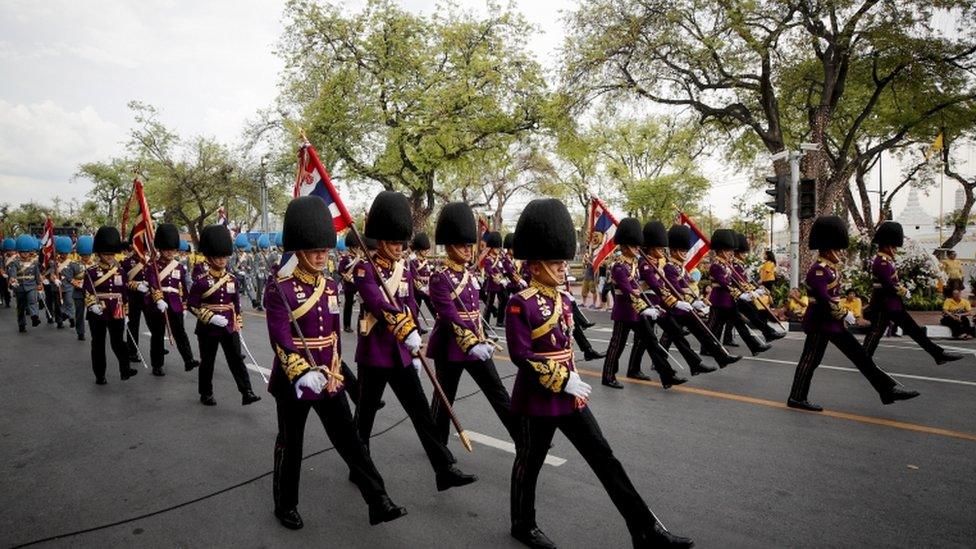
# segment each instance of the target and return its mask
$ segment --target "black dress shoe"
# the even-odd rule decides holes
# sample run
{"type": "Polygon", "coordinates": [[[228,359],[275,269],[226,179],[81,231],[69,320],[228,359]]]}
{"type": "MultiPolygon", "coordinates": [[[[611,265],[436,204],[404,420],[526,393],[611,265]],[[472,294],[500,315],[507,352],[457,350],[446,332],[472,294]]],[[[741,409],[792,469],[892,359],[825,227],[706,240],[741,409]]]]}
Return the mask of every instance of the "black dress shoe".
{"type": "Polygon", "coordinates": [[[62,322],[58,322],[56,326],[57,329],[59,330],[64,328],[64,326],[62,322]]]}
{"type": "Polygon", "coordinates": [[[742,355],[728,355],[728,356],[718,361],[719,367],[723,368],[736,362],[742,359],[742,355]]]}
{"type": "Polygon", "coordinates": [[[626,377],[633,379],[641,380],[646,381],[650,381],[652,378],[646,374],[640,371],[632,373],[628,373],[626,377]]]}
{"type": "Polygon", "coordinates": [[[351,327],[345,327],[344,329],[343,327],[343,332],[350,333],[354,332],[353,331],[351,327]]]}
{"type": "Polygon", "coordinates": [[[686,383],[689,379],[678,376],[677,374],[667,377],[662,377],[661,382],[664,389],[669,389],[673,386],[680,385],[686,383]]]}
{"type": "Polygon", "coordinates": [[[812,403],[806,400],[801,401],[790,398],[787,402],[787,406],[791,408],[800,409],[813,412],[820,412],[823,410],[822,406],[812,403]]]}
{"type": "Polygon", "coordinates": [[[242,395],[242,405],[249,405],[253,403],[261,400],[261,397],[256,395],[253,391],[248,391],[242,395]]]}
{"type": "Polygon", "coordinates": [[[169,354],[169,350],[165,348],[164,347],[163,352],[164,356],[169,354]]]}
{"type": "Polygon", "coordinates": [[[584,361],[589,361],[597,359],[605,358],[606,353],[601,353],[591,349],[584,351],[584,361]]]}
{"type": "Polygon", "coordinates": [[[86,338],[84,334],[78,334],[77,339],[80,341],[85,341],[86,339],[86,338]]]}
{"type": "Polygon", "coordinates": [[[750,349],[753,356],[755,356],[772,348],[772,346],[768,343],[763,343],[759,345],[754,349],[750,349]]]}
{"type": "Polygon", "coordinates": [[[105,385],[107,384],[107,380],[103,377],[101,378],[97,378],[96,380],[96,384],[99,385],[105,385]]]}
{"type": "Polygon", "coordinates": [[[47,324],[54,324],[55,322],[53,318],[48,318],[47,320],[47,324]]]}
{"type": "Polygon", "coordinates": [[[74,320],[72,319],[68,319],[69,325],[70,328],[74,328],[75,326],[76,325],[74,320]]]}
{"type": "Polygon", "coordinates": [[[184,366],[186,371],[188,372],[200,366],[200,362],[199,361],[195,359],[190,359],[192,360],[186,362],[184,366]]]}
{"type": "Polygon", "coordinates": [[[688,549],[694,546],[694,541],[689,538],[675,535],[663,528],[659,522],[655,522],[653,528],[649,531],[633,537],[633,546],[635,549],[660,548],[667,548],[688,549]]]}
{"type": "Polygon", "coordinates": [[[36,327],[41,324],[41,322],[38,316],[32,316],[31,318],[31,322],[33,327],[36,327]]]}
{"type": "Polygon", "coordinates": [[[621,389],[623,388],[623,384],[622,384],[618,381],[615,379],[611,379],[613,380],[606,380],[602,381],[602,385],[613,388],[617,389],[621,389]]]}
{"type": "Polygon", "coordinates": [[[740,346],[733,340],[728,340],[730,341],[725,341],[723,342],[723,346],[728,347],[736,347],[740,346]]]}
{"type": "Polygon", "coordinates": [[[898,385],[880,395],[883,405],[891,404],[897,401],[908,400],[920,396],[918,391],[906,389],[905,387],[898,385]]]}
{"type": "Polygon", "coordinates": [[[965,356],[961,355],[952,353],[947,353],[943,352],[936,360],[936,364],[941,365],[950,362],[962,359],[965,356]]]}
{"type": "Polygon", "coordinates": [[[141,359],[139,355],[137,354],[130,354],[127,360],[131,363],[140,363],[141,359]]]}
{"type": "Polygon", "coordinates": [[[764,334],[764,338],[765,338],[767,342],[772,341],[778,340],[783,338],[786,336],[786,332],[782,332],[775,330],[771,330],[766,334],[764,334]]]}
{"type": "Polygon", "coordinates": [[[303,528],[303,522],[301,517],[296,508],[286,510],[280,510],[276,509],[274,513],[276,517],[282,525],[289,529],[296,530],[303,528]]]}
{"type": "Polygon", "coordinates": [[[27,331],[26,326],[19,326],[17,330],[21,333],[26,333],[27,331]]]}
{"type": "Polygon", "coordinates": [[[370,525],[375,525],[386,522],[390,522],[407,514],[407,510],[403,507],[394,504],[387,495],[382,495],[380,500],[369,505],[369,519],[370,525]]]}
{"type": "Polygon", "coordinates": [[[703,363],[697,363],[699,364],[689,365],[689,368],[692,376],[696,376],[701,374],[705,374],[717,371],[720,368],[710,366],[703,363]]]}
{"type": "Polygon", "coordinates": [[[525,529],[518,529],[514,528],[510,531],[512,537],[525,545],[534,549],[556,549],[556,545],[537,527],[525,529]]]}
{"type": "Polygon", "coordinates": [[[210,406],[216,406],[216,401],[212,395],[200,395],[200,401],[203,405],[210,406]]]}
{"type": "Polygon", "coordinates": [[[123,381],[133,377],[138,374],[138,370],[131,368],[129,368],[121,374],[121,378],[123,381]]]}
{"type": "Polygon", "coordinates": [[[470,484],[477,480],[477,476],[470,474],[463,473],[456,466],[452,465],[447,469],[436,474],[436,485],[438,491],[443,491],[453,487],[458,487],[470,484]]]}
{"type": "Polygon", "coordinates": [[[160,367],[153,367],[152,370],[152,375],[159,377],[162,377],[166,375],[162,368],[160,367]]]}
{"type": "Polygon", "coordinates": [[[419,333],[422,336],[427,334],[428,332],[428,330],[424,328],[420,327],[418,327],[419,333]]]}

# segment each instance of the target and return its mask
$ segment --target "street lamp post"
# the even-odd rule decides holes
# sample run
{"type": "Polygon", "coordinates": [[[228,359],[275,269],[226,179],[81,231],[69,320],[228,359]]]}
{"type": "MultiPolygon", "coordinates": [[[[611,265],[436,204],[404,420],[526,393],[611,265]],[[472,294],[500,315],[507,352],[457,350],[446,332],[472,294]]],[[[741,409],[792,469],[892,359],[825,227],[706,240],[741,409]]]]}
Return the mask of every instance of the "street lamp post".
{"type": "Polygon", "coordinates": [[[269,231],[268,208],[268,195],[266,181],[266,173],[267,155],[261,157],[261,205],[262,233],[267,234],[269,231]]]}

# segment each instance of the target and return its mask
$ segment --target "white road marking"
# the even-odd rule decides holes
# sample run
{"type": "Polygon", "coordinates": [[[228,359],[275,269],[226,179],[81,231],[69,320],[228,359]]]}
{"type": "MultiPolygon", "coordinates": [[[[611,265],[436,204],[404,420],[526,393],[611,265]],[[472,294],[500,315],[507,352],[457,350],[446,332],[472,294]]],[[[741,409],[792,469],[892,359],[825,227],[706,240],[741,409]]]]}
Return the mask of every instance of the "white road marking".
{"type": "MultiPolygon", "coordinates": [[[[465,431],[472,442],[475,442],[513,454],[515,454],[515,447],[513,443],[508,441],[503,440],[479,433],[471,431],[465,431]]],[[[566,463],[566,459],[561,458],[547,454],[544,463],[556,467],[558,467],[566,463]]]]}
{"type": "MultiPolygon", "coordinates": [[[[908,341],[903,344],[899,345],[888,344],[882,343],[878,345],[880,347],[894,349],[919,351],[926,352],[922,348],[913,342],[908,341]]],[[[973,355],[976,356],[976,349],[970,348],[947,345],[941,345],[944,349],[973,355]]],[[[785,339],[797,341],[804,341],[806,336],[787,336],[785,339]]]]}
{"type": "MultiPolygon", "coordinates": [[[[932,377],[888,372],[892,377],[898,377],[910,379],[962,385],[976,387],[976,382],[932,377]]],[[[742,359],[748,360],[796,366],[798,362],[783,360],[758,357],[749,357],[747,356],[742,359]]],[[[826,365],[821,364],[818,368],[849,372],[860,372],[855,368],[843,367],[826,365]]]]}

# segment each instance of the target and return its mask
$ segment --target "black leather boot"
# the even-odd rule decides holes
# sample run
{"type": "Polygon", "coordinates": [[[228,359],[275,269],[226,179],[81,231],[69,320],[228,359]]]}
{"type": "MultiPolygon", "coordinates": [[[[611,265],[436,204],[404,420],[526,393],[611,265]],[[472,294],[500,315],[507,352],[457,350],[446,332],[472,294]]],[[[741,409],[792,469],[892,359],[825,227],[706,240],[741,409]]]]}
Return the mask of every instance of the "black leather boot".
{"type": "Polygon", "coordinates": [[[276,509],[274,513],[276,517],[282,525],[289,529],[296,530],[301,529],[304,525],[301,517],[296,508],[285,510],[276,509]]]}
{"type": "Polygon", "coordinates": [[[369,519],[370,525],[375,525],[386,522],[390,522],[407,514],[407,510],[403,507],[395,505],[385,493],[379,500],[369,505],[369,519]]]}
{"type": "Polygon", "coordinates": [[[527,546],[534,549],[555,549],[556,545],[536,526],[523,528],[513,526],[511,532],[511,536],[515,539],[527,546]]]}
{"type": "Polygon", "coordinates": [[[790,398],[787,402],[787,406],[791,408],[800,409],[813,412],[820,412],[823,410],[822,406],[812,403],[807,400],[797,400],[790,398]]]}
{"type": "Polygon", "coordinates": [[[666,530],[659,522],[656,522],[651,529],[632,537],[634,549],[665,548],[678,548],[685,549],[694,547],[694,541],[689,538],[675,535],[666,530]]]}
{"type": "Polygon", "coordinates": [[[261,400],[261,397],[256,395],[253,391],[248,391],[242,395],[242,405],[249,405],[253,403],[261,400]]]}
{"type": "Polygon", "coordinates": [[[910,390],[900,385],[896,385],[887,391],[883,392],[880,396],[883,404],[891,404],[897,401],[908,400],[920,396],[919,392],[914,390],[910,390]]]}
{"type": "Polygon", "coordinates": [[[436,474],[436,484],[438,491],[443,491],[454,487],[458,487],[470,484],[477,480],[477,476],[464,473],[452,464],[448,469],[441,471],[436,474]]]}

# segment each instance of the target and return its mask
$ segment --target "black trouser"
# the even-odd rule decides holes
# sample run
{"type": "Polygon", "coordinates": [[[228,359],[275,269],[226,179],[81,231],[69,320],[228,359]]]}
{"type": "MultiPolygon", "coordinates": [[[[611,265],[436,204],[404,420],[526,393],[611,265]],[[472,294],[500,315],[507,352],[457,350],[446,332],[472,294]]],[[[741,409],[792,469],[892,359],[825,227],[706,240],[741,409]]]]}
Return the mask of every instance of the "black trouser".
{"type": "MultiPolygon", "coordinates": [[[[575,299],[571,301],[571,308],[573,316],[574,325],[589,324],[588,320],[582,312],[578,304],[575,299]]],[[[507,302],[507,295],[506,300],[507,302]]]]}
{"type": "Polygon", "coordinates": [[[765,339],[769,341],[771,337],[777,335],[777,331],[769,324],[770,318],[775,319],[765,308],[760,308],[751,302],[747,303],[737,299],[735,302],[737,310],[746,318],[750,326],[760,331],[765,339]]]}
{"type": "MultiPolygon", "coordinates": [[[[644,338],[646,352],[651,358],[653,367],[657,370],[663,381],[672,377],[677,373],[668,362],[668,354],[661,346],[653,332],[650,321],[642,317],[640,320],[633,322],[615,321],[603,368],[602,377],[603,382],[614,380],[619,369],[619,360],[623,352],[629,334],[633,330],[635,338],[635,345],[638,338],[644,338]]],[[[632,376],[640,372],[640,362],[638,361],[636,370],[628,370],[627,375],[632,376]]]]}
{"type": "MultiPolygon", "coordinates": [[[[11,300],[9,281],[6,276],[0,276],[0,299],[5,307],[9,308],[11,300]]],[[[0,269],[2,269],[2,263],[4,258],[0,255],[0,269]]]]}
{"type": "Polygon", "coordinates": [[[875,364],[871,357],[852,334],[846,330],[838,333],[824,333],[820,332],[807,334],[803,349],[796,370],[789,398],[799,401],[807,400],[810,386],[814,372],[821,362],[828,342],[833,344],[849,359],[868,380],[879,394],[883,393],[896,386],[897,382],[875,364]]]}
{"type": "Polygon", "coordinates": [[[153,368],[161,368],[164,364],[165,358],[164,347],[167,334],[166,320],[168,316],[170,330],[178,350],[185,364],[193,360],[192,348],[185,330],[183,312],[177,313],[167,309],[166,317],[154,307],[154,310],[146,310],[146,323],[151,333],[150,346],[150,361],[153,368]]]}
{"type": "Polygon", "coordinates": [[[906,310],[894,311],[887,311],[880,308],[875,313],[869,333],[865,337],[863,344],[866,352],[869,356],[873,356],[887,327],[891,324],[896,327],[900,327],[905,334],[909,336],[921,347],[934,358],[939,358],[945,353],[944,349],[932,341],[906,310]]]}
{"type": "Polygon", "coordinates": [[[267,280],[263,277],[256,277],[255,290],[256,308],[263,309],[264,288],[265,289],[267,280]]]}
{"type": "Polygon", "coordinates": [[[342,321],[344,329],[350,328],[351,324],[354,303],[355,299],[356,291],[354,286],[350,288],[345,285],[343,290],[344,294],[343,311],[342,321]]]}
{"type": "Polygon", "coordinates": [[[85,336],[85,320],[87,312],[84,301],[84,292],[80,289],[75,289],[75,294],[81,294],[81,297],[73,297],[74,303],[75,327],[77,336],[85,336]]]}
{"type": "Polygon", "coordinates": [[[105,346],[106,332],[108,333],[110,346],[118,361],[120,374],[125,374],[129,369],[129,359],[123,335],[125,328],[123,319],[113,319],[105,320],[99,315],[89,315],[88,319],[91,335],[91,351],[92,369],[96,379],[104,379],[106,372],[106,355],[105,346]]]}
{"type": "Polygon", "coordinates": [[[976,335],[970,317],[966,316],[961,316],[958,320],[950,315],[945,315],[940,319],[940,324],[949,327],[952,333],[952,337],[957,338],[964,334],[972,336],[976,335]]]}
{"type": "Polygon", "coordinates": [[[45,301],[49,315],[50,313],[49,322],[50,324],[52,320],[60,327],[63,323],[63,314],[61,304],[59,288],[52,282],[46,285],[43,285],[44,289],[45,301]]]}
{"type": "Polygon", "coordinates": [[[137,348],[139,341],[140,318],[142,314],[144,294],[139,291],[128,291],[128,319],[127,323],[128,331],[126,335],[126,343],[129,355],[133,357],[138,355],[137,348]]]}
{"type": "MultiPolygon", "coordinates": [[[[451,405],[453,406],[462,372],[467,371],[486,397],[490,405],[514,441],[517,430],[512,417],[510,395],[502,383],[492,360],[451,362],[443,360],[435,360],[435,367],[438,380],[451,405]]],[[[431,411],[438,437],[443,444],[447,444],[450,428],[450,418],[440,398],[435,393],[431,403],[431,411]]]]}
{"type": "MultiPolygon", "coordinates": [[[[671,315],[666,315],[658,318],[655,322],[663,331],[659,344],[666,350],[669,348],[664,346],[664,341],[673,342],[691,370],[696,370],[702,365],[702,359],[692,348],[683,334],[680,327],[671,315]]],[[[628,372],[640,372],[643,355],[647,350],[647,343],[644,338],[637,336],[631,349],[629,360],[628,372]]]]}
{"type": "Polygon", "coordinates": [[[617,509],[623,517],[632,535],[650,528],[655,522],[654,517],[632,483],[604,437],[596,420],[587,406],[586,407],[567,415],[552,417],[517,416],[519,432],[511,483],[511,517],[513,529],[523,530],[536,527],[535,495],[538,478],[556,430],[560,430],[574,446],[597,476],[617,509]]]}
{"type": "MultiPolygon", "coordinates": [[[[686,328],[699,342],[705,354],[709,355],[716,359],[719,363],[727,362],[730,358],[730,354],[724,347],[719,344],[718,335],[714,335],[708,331],[703,321],[699,317],[697,320],[690,315],[697,313],[692,313],[687,315],[673,315],[671,317],[678,326],[686,328]]],[[[671,344],[671,336],[666,330],[660,339],[661,344],[665,349],[669,349],[671,344]]]]}
{"type": "Polygon", "coordinates": [[[487,290],[485,292],[485,302],[486,306],[484,314],[484,321],[490,323],[493,313],[498,318],[503,317],[504,312],[498,309],[497,310],[498,292],[487,290]]]}
{"type": "Polygon", "coordinates": [[[198,382],[198,391],[201,396],[212,396],[213,392],[212,382],[215,362],[218,346],[223,349],[225,358],[239,391],[242,395],[252,391],[251,385],[241,353],[241,346],[239,332],[223,332],[218,336],[209,335],[205,337],[198,337],[201,360],[198,382]]]}
{"type": "MultiPolygon", "coordinates": [[[[359,488],[366,503],[377,502],[386,492],[383,480],[373,463],[357,433],[348,403],[342,394],[317,400],[301,400],[294,398],[276,398],[278,430],[274,450],[273,498],[276,510],[288,510],[297,507],[305,425],[310,409],[314,409],[322,424],[330,441],[352,472],[350,478],[359,488]]],[[[333,501],[325,505],[342,505],[341,501],[333,501]]]]}
{"type": "Polygon", "coordinates": [[[436,318],[436,312],[433,307],[432,302],[428,294],[416,291],[415,296],[418,308],[418,316],[423,314],[421,308],[426,304],[427,309],[431,315],[427,322],[428,327],[432,327],[433,323],[436,318]]]}
{"type": "Polygon", "coordinates": [[[573,338],[584,354],[594,353],[596,352],[593,348],[591,343],[586,336],[582,327],[578,324],[574,324],[572,334],[573,338]]]}
{"type": "MultiPolygon", "coordinates": [[[[506,289],[502,289],[497,294],[496,326],[501,328],[504,324],[504,320],[507,303],[509,299],[509,291],[506,289]]],[[[578,309],[577,308],[574,301],[573,303],[574,310],[578,309]]]]}
{"type": "Polygon", "coordinates": [[[373,425],[380,401],[388,383],[411,420],[420,441],[435,472],[445,471],[456,461],[452,453],[438,437],[431,412],[416,370],[412,366],[387,368],[360,365],[359,370],[359,398],[356,414],[356,420],[360,438],[368,448],[373,425]]]}
{"type": "Polygon", "coordinates": [[[735,307],[730,308],[718,307],[712,306],[709,321],[709,327],[714,335],[721,334],[723,329],[728,325],[734,327],[751,352],[754,354],[765,344],[757,338],[747,327],[745,320],[735,307]]]}

